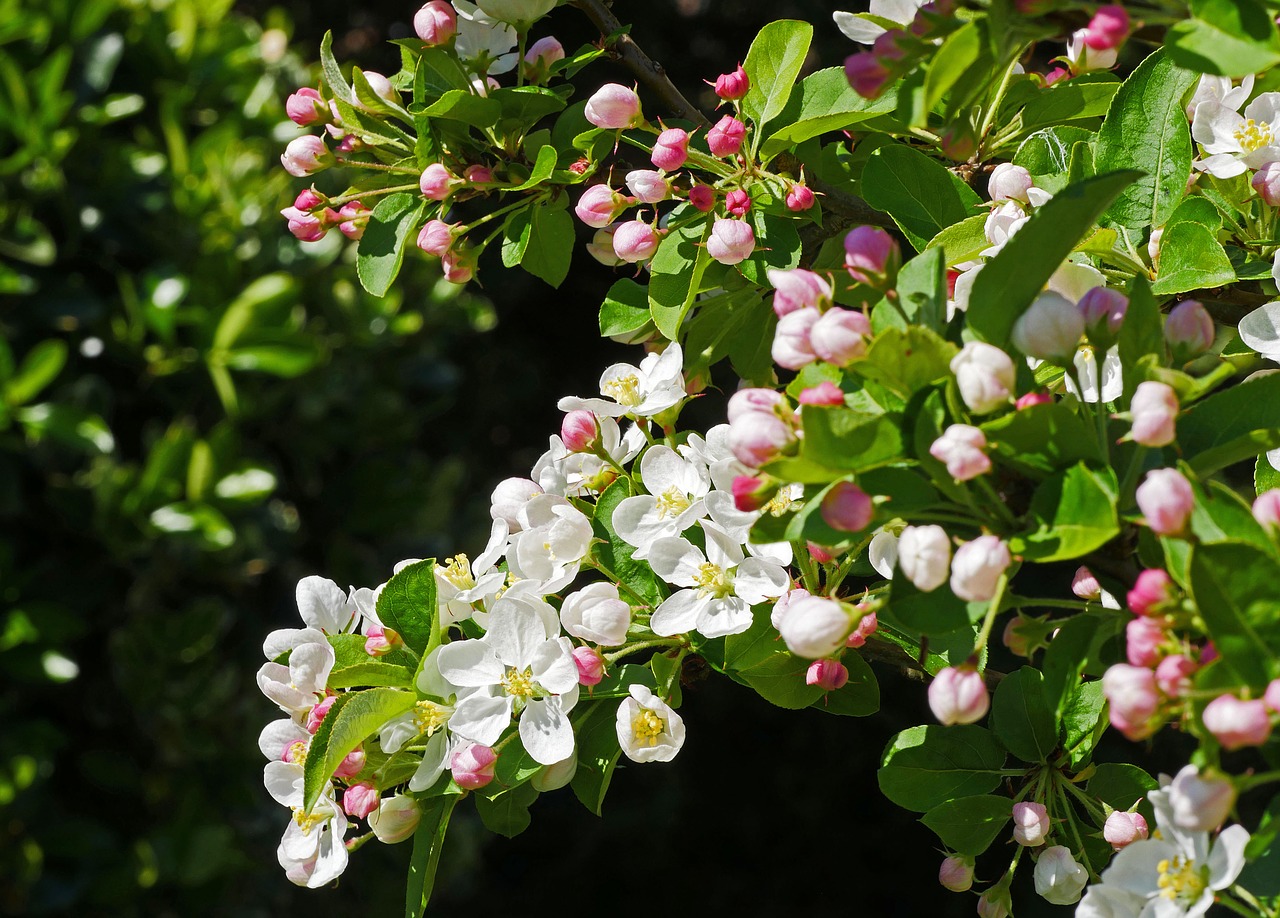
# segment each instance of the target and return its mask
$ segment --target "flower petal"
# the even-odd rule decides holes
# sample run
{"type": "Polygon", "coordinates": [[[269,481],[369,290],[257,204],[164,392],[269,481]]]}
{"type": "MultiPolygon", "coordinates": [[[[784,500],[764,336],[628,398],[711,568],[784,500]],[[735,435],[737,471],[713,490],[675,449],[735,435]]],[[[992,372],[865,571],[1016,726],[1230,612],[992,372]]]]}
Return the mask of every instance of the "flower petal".
{"type": "Polygon", "coordinates": [[[650,627],[659,636],[671,636],[692,631],[697,627],[701,609],[706,601],[697,590],[684,589],[667,598],[657,609],[651,618],[650,627]]]}
{"type": "Polygon", "coordinates": [[[497,697],[475,692],[459,701],[449,722],[450,729],[456,734],[476,743],[493,745],[511,722],[513,703],[510,697],[497,697]]]}
{"type": "Polygon", "coordinates": [[[1263,356],[1274,361],[1280,361],[1280,300],[1262,306],[1252,311],[1240,321],[1238,329],[1241,340],[1251,348],[1263,356]]]}
{"type": "Polygon", "coordinates": [[[1239,825],[1232,825],[1222,830],[1211,848],[1208,860],[1210,889],[1221,890],[1232,885],[1243,869],[1245,862],[1244,850],[1250,838],[1249,832],[1239,825]]]}
{"type": "Polygon", "coordinates": [[[544,765],[550,765],[562,761],[572,755],[574,750],[574,736],[570,722],[558,698],[536,699],[529,703],[520,718],[519,733],[522,744],[534,760],[544,765]]]}
{"type": "Polygon", "coordinates": [[[465,640],[440,647],[438,659],[439,670],[443,677],[453,684],[462,687],[476,687],[494,685],[505,675],[505,669],[488,643],[478,640],[465,640]]]}
{"type": "Polygon", "coordinates": [[[433,734],[427,743],[421,763],[409,781],[409,790],[416,792],[424,791],[434,785],[444,771],[449,747],[449,741],[446,731],[441,730],[433,734]]]}

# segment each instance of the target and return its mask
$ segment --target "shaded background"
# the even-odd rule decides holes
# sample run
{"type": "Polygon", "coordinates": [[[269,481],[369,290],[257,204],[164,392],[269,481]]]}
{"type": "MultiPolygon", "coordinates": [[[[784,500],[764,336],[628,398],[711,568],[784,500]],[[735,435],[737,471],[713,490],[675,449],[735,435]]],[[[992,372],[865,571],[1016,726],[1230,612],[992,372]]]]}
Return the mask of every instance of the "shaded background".
{"type": "MultiPolygon", "coordinates": [[[[293,584],[316,571],[345,584],[376,585],[397,559],[478,551],[488,530],[487,495],[499,478],[526,473],[559,423],[558,396],[593,392],[602,367],[636,352],[596,338],[595,309],[614,275],[581,253],[560,292],[485,262],[482,289],[444,285],[426,260],[413,258],[387,300],[366,297],[338,234],[316,247],[295,243],[276,214],[302,186],[276,166],[293,128],[282,117],[285,95],[309,83],[322,31],[333,28],[339,59],[391,74],[399,57],[383,40],[408,34],[412,4],[203,0],[0,0],[0,331],[0,603],[0,915],[398,914],[409,847],[365,846],[334,890],[295,890],[274,860],[285,815],[262,790],[256,734],[277,713],[253,686],[264,634],[295,622],[293,584]]],[[[718,907],[747,917],[835,909],[867,914],[971,915],[976,900],[937,887],[933,835],[878,794],[874,769],[895,730],[929,720],[922,686],[883,672],[884,712],[860,721],[775,709],[739,685],[709,680],[685,691],[689,741],[675,764],[620,768],[600,821],[565,791],[539,799],[532,829],[513,842],[488,836],[465,807],[452,827],[438,889],[438,914],[509,909],[637,915],[718,907]]],[[[765,20],[803,17],[818,26],[812,66],[837,64],[849,50],[821,2],[652,1],[617,6],[638,40],[708,112],[715,99],[700,82],[734,66],[765,20]]],[[[571,47],[596,37],[579,13],[560,9],[542,27],[571,47]]],[[[604,62],[586,80],[631,80],[604,62]]],[[[995,879],[1005,853],[978,874],[995,879]]]]}

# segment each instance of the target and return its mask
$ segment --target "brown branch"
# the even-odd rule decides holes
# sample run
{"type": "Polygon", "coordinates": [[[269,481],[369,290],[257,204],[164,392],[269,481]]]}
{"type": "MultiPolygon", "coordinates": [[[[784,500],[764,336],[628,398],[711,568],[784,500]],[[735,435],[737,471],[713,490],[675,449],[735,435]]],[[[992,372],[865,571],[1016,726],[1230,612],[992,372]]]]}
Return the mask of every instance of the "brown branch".
{"type": "MultiPolygon", "coordinates": [[[[915,659],[900,646],[890,641],[872,638],[857,651],[869,662],[884,664],[898,671],[900,675],[912,681],[925,682],[930,681],[930,676],[921,666],[919,661],[915,659]]],[[[988,690],[993,691],[1004,678],[1006,674],[992,669],[986,669],[983,674],[988,690]]]]}

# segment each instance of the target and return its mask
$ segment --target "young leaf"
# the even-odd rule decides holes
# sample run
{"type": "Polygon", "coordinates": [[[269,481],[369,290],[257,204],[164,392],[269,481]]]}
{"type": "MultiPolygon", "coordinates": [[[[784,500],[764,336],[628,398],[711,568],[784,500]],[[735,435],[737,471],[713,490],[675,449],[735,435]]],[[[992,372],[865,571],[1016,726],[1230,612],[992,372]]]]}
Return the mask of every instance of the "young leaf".
{"type": "Polygon", "coordinates": [[[414,652],[422,655],[431,642],[438,617],[434,558],[413,563],[402,569],[387,582],[378,597],[376,611],[384,626],[395,630],[414,652]]]}
{"type": "Polygon", "coordinates": [[[891,801],[909,810],[923,813],[955,798],[989,793],[999,786],[1006,755],[1005,750],[989,731],[976,725],[923,725],[910,728],[897,734],[886,748],[877,777],[880,789],[891,801]]]}
{"type": "Polygon", "coordinates": [[[540,796],[530,783],[523,783],[490,797],[481,795],[476,796],[477,811],[483,823],[490,831],[508,838],[516,837],[531,825],[529,806],[540,796]]]}
{"type": "Polygon", "coordinates": [[[616,715],[619,706],[617,702],[600,702],[587,706],[583,716],[576,721],[578,767],[570,783],[575,796],[592,814],[600,815],[613,772],[622,753],[616,733],[616,715]]]}
{"type": "Polygon", "coordinates": [[[412,708],[417,698],[416,692],[380,687],[357,692],[340,693],[313,738],[304,767],[304,807],[308,813],[329,784],[334,772],[347,755],[389,720],[412,708]]]}
{"type": "Polygon", "coordinates": [[[1274,18],[1265,5],[1255,0],[1192,0],[1191,7],[1192,18],[1175,23],[1166,34],[1166,47],[1169,57],[1181,66],[1202,73],[1238,77],[1264,72],[1280,62],[1280,39],[1274,18]]]}
{"type": "Polygon", "coordinates": [[[1152,293],[1163,296],[1200,289],[1224,286],[1237,280],[1234,269],[1221,244],[1217,240],[1215,231],[1197,222],[1183,221],[1168,226],[1160,241],[1159,275],[1152,288],[1152,293]]]}
{"type": "Polygon", "coordinates": [[[896,95],[890,90],[874,100],[867,100],[853,91],[842,67],[831,67],[810,74],[796,86],[784,110],[765,127],[767,138],[761,148],[762,157],[768,159],[796,144],[832,131],[845,130],[867,119],[892,112],[896,105],[896,95]]]}
{"type": "Polygon", "coordinates": [[[541,202],[515,212],[507,222],[502,250],[503,264],[509,267],[519,263],[527,272],[558,288],[567,275],[572,257],[574,241],[574,228],[564,204],[552,205],[541,202]]]}
{"type": "Polygon", "coordinates": [[[1030,763],[1046,762],[1058,743],[1058,733],[1056,713],[1044,696],[1042,672],[1030,666],[1024,666],[1005,677],[997,688],[992,699],[991,728],[1006,748],[1020,759],[1030,763]]]}
{"type": "Polygon", "coordinates": [[[450,817],[460,797],[448,794],[418,802],[422,816],[414,835],[413,849],[410,861],[406,893],[406,918],[423,918],[433,890],[435,877],[450,817]]]}
{"type": "Polygon", "coordinates": [[[930,240],[947,227],[970,217],[981,200],[966,184],[933,159],[902,144],[895,143],[882,146],[869,156],[863,172],[861,187],[863,198],[873,207],[890,215],[917,251],[923,251],[930,240]]]}
{"type": "Polygon", "coordinates": [[[1280,650],[1280,607],[1275,602],[1275,585],[1280,582],[1280,564],[1266,552],[1251,545],[1236,542],[1198,545],[1192,550],[1190,566],[1191,591],[1211,637],[1225,664],[1242,680],[1260,690],[1277,674],[1277,654],[1280,650]]]}
{"type": "Polygon", "coordinates": [[[374,208],[359,244],[357,259],[357,273],[362,285],[371,295],[380,297],[386,294],[399,272],[409,238],[422,216],[426,204],[419,196],[406,193],[395,193],[382,198],[374,208]]]}
{"type": "Polygon", "coordinates": [[[760,129],[784,109],[792,92],[812,40],[813,28],[809,23],[795,20],[777,20],[763,27],[751,45],[743,66],[750,80],[750,89],[741,102],[742,110],[757,125],[757,144],[760,129]]]}
{"type": "MultiPolygon", "coordinates": [[[[702,276],[711,261],[705,250],[705,242],[713,223],[709,217],[669,232],[663,239],[650,264],[649,303],[653,319],[659,331],[669,340],[677,340],[682,322],[702,288],[702,276]]],[[[672,212],[674,220],[688,216],[692,209],[685,204],[672,212]]]]}
{"type": "Polygon", "coordinates": [[[989,848],[1012,816],[1012,803],[1007,797],[984,795],[958,798],[947,801],[931,809],[921,818],[922,822],[937,834],[947,848],[959,854],[975,857],[989,848]]]}
{"type": "Polygon", "coordinates": [[[601,335],[608,338],[617,335],[627,335],[643,328],[651,321],[647,288],[628,278],[622,278],[613,284],[601,305],[599,315],[599,326],[601,335]]]}

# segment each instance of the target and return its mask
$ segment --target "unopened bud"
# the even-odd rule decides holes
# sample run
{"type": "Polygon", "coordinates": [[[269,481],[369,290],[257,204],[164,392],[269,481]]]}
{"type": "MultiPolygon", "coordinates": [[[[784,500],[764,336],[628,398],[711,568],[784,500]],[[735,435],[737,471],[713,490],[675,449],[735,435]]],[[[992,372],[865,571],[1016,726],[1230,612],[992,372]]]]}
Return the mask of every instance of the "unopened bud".
{"type": "Polygon", "coordinates": [[[743,122],[729,115],[725,115],[713,127],[708,130],[706,137],[709,150],[714,155],[720,157],[732,156],[739,152],[744,142],[746,127],[743,122]]]}
{"type": "Polygon", "coordinates": [[[454,781],[461,787],[467,790],[474,790],[486,786],[493,780],[497,755],[489,746],[473,743],[469,743],[458,748],[451,756],[449,766],[454,781]]]}
{"type": "Polygon", "coordinates": [[[839,661],[827,659],[813,661],[806,673],[806,684],[819,687],[827,692],[836,691],[842,687],[848,682],[849,674],[847,668],[839,661]]]}

